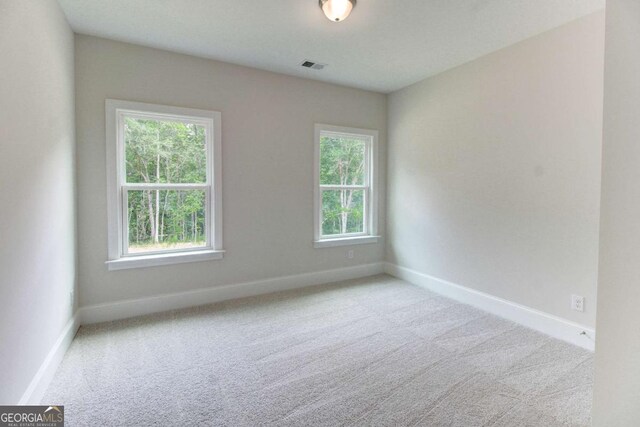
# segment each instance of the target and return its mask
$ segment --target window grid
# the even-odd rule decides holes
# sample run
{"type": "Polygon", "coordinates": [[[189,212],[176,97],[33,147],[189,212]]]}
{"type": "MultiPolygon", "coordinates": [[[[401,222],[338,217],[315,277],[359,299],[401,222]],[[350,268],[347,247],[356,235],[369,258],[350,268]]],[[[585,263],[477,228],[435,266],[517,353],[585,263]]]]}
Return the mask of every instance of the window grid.
{"type": "MultiPolygon", "coordinates": [[[[109,247],[108,265],[110,270],[141,267],[222,258],[222,219],[221,200],[220,113],[211,111],[114,100],[106,100],[107,140],[109,247]],[[163,181],[181,180],[187,182],[128,182],[127,169],[128,164],[125,125],[130,119],[137,120],[178,123],[197,126],[192,142],[182,139],[182,143],[203,145],[204,155],[201,161],[196,161],[196,172],[201,167],[203,182],[195,175],[182,175],[171,167],[171,153],[166,160],[169,169],[163,169],[163,181]],[[179,197],[194,197],[196,201],[192,209],[183,214],[194,219],[186,225],[193,231],[195,238],[179,238],[177,246],[172,244],[173,240],[165,240],[170,244],[165,248],[151,245],[146,249],[143,245],[133,250],[129,242],[129,205],[133,191],[183,192],[179,197]],[[173,170],[173,175],[168,174],[168,170],[173,170]]],[[[172,233],[160,235],[171,238],[172,233]]],[[[167,233],[164,227],[160,232],[167,233]]],[[[199,149],[194,147],[196,155],[199,149]]],[[[139,176],[133,180],[140,180],[139,176]]]]}
{"type": "Polygon", "coordinates": [[[316,125],[316,163],[315,167],[316,173],[316,199],[315,204],[316,208],[316,220],[315,229],[316,241],[342,239],[347,239],[372,236],[375,232],[373,218],[375,206],[373,202],[374,164],[374,154],[377,132],[355,129],[341,128],[325,125],[316,125]],[[352,139],[361,140],[364,145],[363,176],[362,185],[322,184],[320,174],[322,155],[321,146],[323,137],[352,139]],[[362,190],[363,205],[362,232],[331,234],[325,234],[323,229],[324,217],[324,210],[323,203],[325,191],[335,191],[346,190],[362,190]]]}
{"type": "Polygon", "coordinates": [[[207,250],[213,249],[213,238],[211,228],[211,192],[212,134],[213,128],[212,121],[177,115],[162,114],[123,110],[118,110],[118,130],[119,140],[118,144],[119,152],[119,190],[121,201],[122,224],[121,231],[121,256],[125,257],[154,255],[207,250]],[[176,122],[203,126],[205,130],[206,183],[127,183],[125,124],[125,118],[145,120],[176,122]],[[205,245],[187,248],[172,248],[160,250],[153,250],[131,253],[129,249],[129,222],[128,218],[129,204],[129,199],[128,195],[131,190],[151,191],[164,190],[174,190],[179,191],[200,190],[204,191],[205,197],[204,205],[205,223],[205,245]]]}

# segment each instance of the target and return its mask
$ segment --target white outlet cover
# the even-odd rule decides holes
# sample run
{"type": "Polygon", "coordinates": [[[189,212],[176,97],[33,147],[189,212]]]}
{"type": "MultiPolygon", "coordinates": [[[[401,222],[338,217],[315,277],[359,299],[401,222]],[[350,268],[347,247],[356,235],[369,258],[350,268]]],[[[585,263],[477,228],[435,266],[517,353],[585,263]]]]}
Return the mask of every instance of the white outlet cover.
{"type": "Polygon", "coordinates": [[[571,306],[572,310],[582,312],[584,312],[584,300],[585,300],[583,296],[576,295],[572,295],[571,300],[571,306]]]}

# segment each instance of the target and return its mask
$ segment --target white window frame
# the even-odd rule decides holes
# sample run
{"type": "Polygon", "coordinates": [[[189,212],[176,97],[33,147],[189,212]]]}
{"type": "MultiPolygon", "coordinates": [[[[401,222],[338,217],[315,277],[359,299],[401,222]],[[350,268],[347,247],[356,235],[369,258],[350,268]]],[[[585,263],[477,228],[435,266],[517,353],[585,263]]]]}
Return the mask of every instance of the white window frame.
{"type": "Polygon", "coordinates": [[[106,122],[107,189],[108,231],[108,259],[106,263],[109,270],[116,270],[210,260],[223,258],[222,239],[222,205],[221,112],[108,99],[105,102],[106,122]],[[126,183],[125,168],[124,117],[178,121],[203,125],[206,130],[207,181],[203,184],[140,184],[126,183]],[[169,251],[148,252],[132,254],[127,253],[128,222],[126,218],[127,192],[133,190],[144,190],[150,188],[163,190],[189,190],[200,189],[205,192],[206,246],[190,249],[180,249],[169,251]]]}
{"type": "Polygon", "coordinates": [[[335,126],[324,124],[315,124],[314,147],[314,247],[318,248],[375,243],[379,242],[378,228],[378,131],[374,130],[335,126]],[[363,185],[350,186],[330,185],[320,185],[320,140],[322,134],[332,134],[337,136],[365,138],[368,140],[366,144],[365,161],[366,171],[363,185]],[[322,190],[335,190],[342,188],[355,188],[364,190],[364,231],[360,233],[352,233],[322,236],[322,190]]]}

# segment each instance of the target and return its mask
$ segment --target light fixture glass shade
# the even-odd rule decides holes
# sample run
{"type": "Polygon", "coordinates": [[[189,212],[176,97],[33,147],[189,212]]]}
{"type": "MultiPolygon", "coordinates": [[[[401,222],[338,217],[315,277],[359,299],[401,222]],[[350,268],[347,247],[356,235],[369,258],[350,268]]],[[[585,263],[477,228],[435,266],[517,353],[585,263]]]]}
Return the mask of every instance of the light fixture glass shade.
{"type": "Polygon", "coordinates": [[[347,18],[350,14],[354,6],[355,6],[356,0],[320,0],[320,5],[324,13],[328,19],[334,22],[338,22],[342,21],[347,18]]]}

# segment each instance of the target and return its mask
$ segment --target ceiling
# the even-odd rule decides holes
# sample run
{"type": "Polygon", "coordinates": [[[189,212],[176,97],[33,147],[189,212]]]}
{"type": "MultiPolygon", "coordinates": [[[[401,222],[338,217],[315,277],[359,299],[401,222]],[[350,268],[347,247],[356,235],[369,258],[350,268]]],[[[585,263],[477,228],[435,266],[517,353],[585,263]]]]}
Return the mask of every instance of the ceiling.
{"type": "Polygon", "coordinates": [[[75,32],[86,34],[204,57],[281,73],[387,93],[604,8],[606,0],[360,0],[349,18],[342,23],[334,23],[325,18],[316,0],[59,0],[75,32]],[[328,64],[323,70],[312,70],[299,66],[306,59],[328,64]]]}

